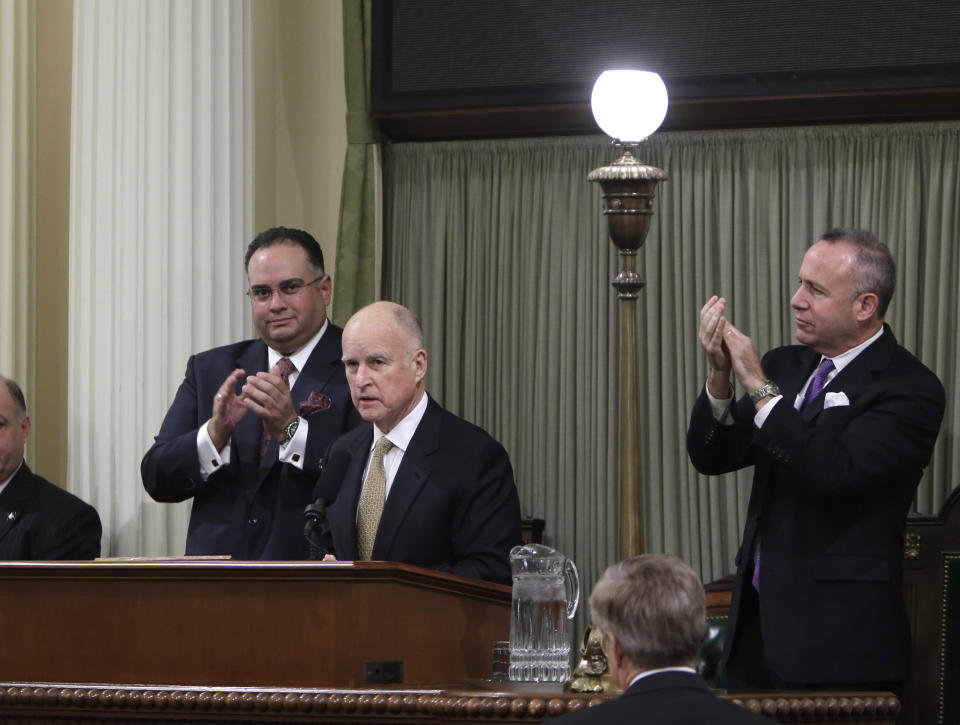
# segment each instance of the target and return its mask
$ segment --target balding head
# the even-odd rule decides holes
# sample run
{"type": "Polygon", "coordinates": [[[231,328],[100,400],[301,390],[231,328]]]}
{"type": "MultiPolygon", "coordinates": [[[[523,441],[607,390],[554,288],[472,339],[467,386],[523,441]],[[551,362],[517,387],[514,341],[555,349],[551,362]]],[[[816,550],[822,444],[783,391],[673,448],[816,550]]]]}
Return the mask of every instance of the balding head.
{"type": "Polygon", "coordinates": [[[415,315],[408,309],[395,303],[383,301],[366,306],[353,315],[344,327],[342,342],[343,359],[354,405],[365,420],[375,423],[382,432],[386,433],[415,408],[424,394],[424,378],[427,367],[427,354],[423,347],[422,329],[415,315]]]}
{"type": "Polygon", "coordinates": [[[18,420],[22,420],[27,414],[26,404],[24,395],[20,387],[17,382],[9,378],[0,375],[0,384],[6,387],[7,391],[14,403],[18,420]]]}
{"type": "Polygon", "coordinates": [[[14,380],[0,376],[0,483],[4,482],[16,472],[22,462],[27,436],[30,426],[30,420],[26,413],[25,401],[21,389],[14,380]]]}

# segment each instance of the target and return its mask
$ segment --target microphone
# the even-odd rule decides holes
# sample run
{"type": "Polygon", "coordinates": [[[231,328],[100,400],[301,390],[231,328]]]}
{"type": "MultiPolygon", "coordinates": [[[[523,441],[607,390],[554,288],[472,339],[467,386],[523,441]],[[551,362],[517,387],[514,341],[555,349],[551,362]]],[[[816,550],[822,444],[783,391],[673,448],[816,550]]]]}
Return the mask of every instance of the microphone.
{"type": "Polygon", "coordinates": [[[351,461],[351,455],[347,450],[337,449],[322,467],[321,472],[313,492],[314,501],[305,508],[304,515],[305,519],[304,534],[309,544],[309,560],[320,560],[333,549],[332,536],[326,520],[326,507],[336,499],[341,484],[351,461]]]}

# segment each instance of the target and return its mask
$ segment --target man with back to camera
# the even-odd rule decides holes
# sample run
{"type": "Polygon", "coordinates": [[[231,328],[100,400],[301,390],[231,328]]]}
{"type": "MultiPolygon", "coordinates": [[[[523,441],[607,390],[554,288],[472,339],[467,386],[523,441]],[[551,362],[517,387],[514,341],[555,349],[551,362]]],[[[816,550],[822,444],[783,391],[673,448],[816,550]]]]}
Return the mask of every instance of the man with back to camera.
{"type": "Polygon", "coordinates": [[[424,391],[427,360],[420,323],[408,309],[391,302],[376,302],[358,311],[346,324],[343,335],[343,359],[354,404],[366,423],[335,441],[327,457],[332,460],[344,450],[351,456],[338,496],[326,510],[336,557],[342,560],[367,559],[397,561],[501,583],[510,583],[509,550],[520,541],[520,508],[511,466],[505,449],[486,432],[442,408],[424,391]]]}
{"type": "Polygon", "coordinates": [[[14,380],[0,376],[0,560],[88,560],[100,556],[102,527],[98,512],[84,501],[32,472],[24,460],[24,449],[31,424],[22,390],[14,380]]]}
{"type": "Polygon", "coordinates": [[[681,560],[664,553],[638,556],[608,567],[594,588],[590,598],[590,608],[594,628],[601,630],[611,676],[623,692],[620,697],[558,718],[556,722],[566,725],[585,725],[589,723],[641,723],[656,725],[668,723],[742,725],[763,725],[767,720],[735,704],[716,697],[694,668],[706,627],[705,593],[697,575],[681,560]]]}
{"type": "Polygon", "coordinates": [[[322,251],[313,237],[303,230],[276,227],[259,234],[247,248],[245,259],[253,321],[261,339],[243,341],[194,355],[188,360],[185,376],[155,442],[142,459],[141,472],[145,488],[156,501],[175,502],[193,498],[186,548],[187,555],[230,555],[238,559],[307,559],[308,549],[303,534],[303,510],[310,500],[325,448],[340,434],[361,422],[350,400],[341,360],[341,330],[327,319],[326,312],[332,293],[332,281],[324,271],[322,251]]]}
{"type": "Polygon", "coordinates": [[[725,317],[726,300],[714,296],[702,307],[699,338],[709,360],[709,377],[692,411],[687,448],[696,470],[711,475],[756,466],[740,553],[723,659],[729,688],[868,689],[900,691],[909,669],[910,635],[901,588],[904,534],[907,514],[924,467],[928,464],[944,412],[945,393],[937,377],[899,344],[883,318],[894,291],[895,267],[889,249],[868,232],[854,229],[832,229],[806,251],[799,273],[799,288],[791,300],[799,345],[776,348],[759,360],[750,339],[725,317]],[[732,401],[731,370],[747,395],[732,401]]]}

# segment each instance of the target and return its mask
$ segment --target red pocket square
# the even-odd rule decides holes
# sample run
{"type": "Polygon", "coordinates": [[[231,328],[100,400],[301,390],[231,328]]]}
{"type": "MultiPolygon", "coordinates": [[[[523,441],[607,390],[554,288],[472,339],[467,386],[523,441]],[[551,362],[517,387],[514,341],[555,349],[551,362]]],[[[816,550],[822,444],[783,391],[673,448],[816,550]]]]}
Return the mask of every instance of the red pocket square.
{"type": "Polygon", "coordinates": [[[299,413],[303,418],[308,418],[318,411],[326,410],[332,407],[332,401],[330,397],[324,394],[315,392],[311,392],[308,398],[300,404],[299,413]]]}

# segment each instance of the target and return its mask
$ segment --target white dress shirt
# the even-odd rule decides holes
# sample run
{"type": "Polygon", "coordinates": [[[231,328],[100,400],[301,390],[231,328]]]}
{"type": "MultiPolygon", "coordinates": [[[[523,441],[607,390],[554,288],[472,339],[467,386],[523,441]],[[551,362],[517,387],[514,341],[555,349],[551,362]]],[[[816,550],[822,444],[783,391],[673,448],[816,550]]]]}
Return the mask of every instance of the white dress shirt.
{"type": "Polygon", "coordinates": [[[420,400],[410,413],[398,422],[388,434],[384,434],[374,423],[373,428],[373,439],[368,453],[363,475],[361,480],[365,481],[371,461],[373,449],[378,441],[385,435],[394,446],[384,455],[383,462],[386,477],[385,484],[385,498],[389,496],[390,491],[404,454],[424,415],[428,404],[428,396],[424,390],[420,400]]]}

